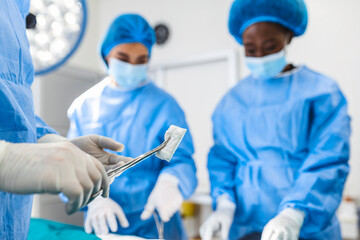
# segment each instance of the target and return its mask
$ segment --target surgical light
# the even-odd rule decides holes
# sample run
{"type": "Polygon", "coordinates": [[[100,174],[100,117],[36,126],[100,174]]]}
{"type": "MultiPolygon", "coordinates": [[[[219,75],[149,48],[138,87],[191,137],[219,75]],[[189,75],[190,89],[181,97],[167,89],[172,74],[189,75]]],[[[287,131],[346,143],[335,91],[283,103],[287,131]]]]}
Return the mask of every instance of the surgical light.
{"type": "Polygon", "coordinates": [[[85,31],[87,15],[86,5],[85,0],[31,0],[30,13],[26,20],[27,30],[27,34],[29,41],[31,53],[36,74],[39,75],[44,74],[56,69],[66,62],[79,46],[85,31]]]}

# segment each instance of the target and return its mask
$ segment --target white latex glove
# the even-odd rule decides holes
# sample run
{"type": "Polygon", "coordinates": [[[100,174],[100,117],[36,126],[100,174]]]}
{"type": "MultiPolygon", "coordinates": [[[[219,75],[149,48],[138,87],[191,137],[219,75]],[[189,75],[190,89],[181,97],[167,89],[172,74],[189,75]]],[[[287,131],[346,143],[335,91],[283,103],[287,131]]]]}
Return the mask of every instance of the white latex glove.
{"type": "Polygon", "coordinates": [[[217,209],[210,216],[200,228],[200,235],[203,240],[211,240],[216,235],[220,232],[220,238],[223,240],[227,240],[229,235],[230,228],[232,224],[234,217],[236,206],[233,202],[229,200],[227,195],[221,195],[217,200],[217,209]]]}
{"type": "Polygon", "coordinates": [[[103,196],[107,197],[109,190],[109,182],[105,171],[101,163],[91,156],[82,151],[73,144],[67,142],[39,144],[16,144],[0,141],[0,190],[18,194],[47,193],[56,194],[63,193],[69,200],[66,206],[66,212],[70,214],[74,212],[87,204],[91,195],[99,191],[102,186],[103,189],[103,196]]]}
{"type": "Polygon", "coordinates": [[[268,222],[264,228],[262,235],[261,240],[298,240],[301,227],[302,227],[305,216],[304,212],[296,209],[290,208],[286,208],[275,217],[268,222]]]}
{"type": "Polygon", "coordinates": [[[179,181],[176,177],[170,174],[163,173],[159,177],[155,186],[148,199],[147,203],[143,212],[140,219],[145,220],[150,218],[155,210],[156,209],[160,217],[163,222],[168,222],[173,215],[179,210],[183,201],[183,197],[178,187],[179,181]]]}
{"type": "Polygon", "coordinates": [[[108,149],[114,151],[121,152],[125,146],[123,144],[119,143],[114,140],[110,138],[97,135],[89,135],[76,138],[70,140],[64,137],[54,134],[48,134],[39,139],[38,143],[61,142],[65,141],[69,141],[74,144],[83,151],[89,154],[99,160],[104,166],[106,171],[117,167],[123,165],[128,161],[132,159],[132,158],[121,156],[104,151],[104,149],[108,149]]]}
{"type": "Polygon", "coordinates": [[[109,234],[109,227],[112,232],[116,232],[118,230],[118,226],[117,219],[122,227],[125,228],[129,226],[129,223],[122,209],[116,202],[109,198],[98,197],[92,202],[88,206],[88,210],[87,215],[84,226],[86,232],[90,234],[94,229],[95,235],[104,235],[109,234]]]}

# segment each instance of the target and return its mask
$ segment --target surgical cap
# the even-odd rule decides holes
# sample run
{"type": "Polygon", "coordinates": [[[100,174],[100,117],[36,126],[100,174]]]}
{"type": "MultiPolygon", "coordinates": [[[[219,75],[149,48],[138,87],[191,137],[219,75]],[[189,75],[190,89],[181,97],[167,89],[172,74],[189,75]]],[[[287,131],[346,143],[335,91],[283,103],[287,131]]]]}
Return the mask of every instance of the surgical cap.
{"type": "Polygon", "coordinates": [[[155,33],[153,29],[145,19],[139,15],[133,14],[125,14],[118,17],[113,21],[108,30],[100,46],[100,52],[101,56],[106,64],[105,56],[106,57],[114,47],[120,44],[131,43],[141,43],[147,48],[149,52],[149,57],[151,54],[151,49],[154,44],[156,40],[155,33]]]}
{"type": "Polygon", "coordinates": [[[305,33],[308,21],[308,16],[306,6],[303,0],[235,0],[232,5],[230,12],[229,20],[228,24],[230,32],[239,43],[242,44],[242,36],[244,31],[251,25],[260,22],[270,22],[277,23],[290,30],[294,33],[294,36],[299,36],[305,33]]]}

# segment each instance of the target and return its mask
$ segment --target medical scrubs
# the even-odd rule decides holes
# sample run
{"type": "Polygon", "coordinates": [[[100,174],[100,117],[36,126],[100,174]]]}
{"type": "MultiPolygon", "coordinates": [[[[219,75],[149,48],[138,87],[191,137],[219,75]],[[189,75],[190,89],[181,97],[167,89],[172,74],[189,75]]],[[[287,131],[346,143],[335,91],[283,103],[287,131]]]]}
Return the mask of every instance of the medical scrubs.
{"type": "Polygon", "coordinates": [[[324,239],[341,240],[340,229],[335,212],[341,200],[345,181],[349,172],[349,151],[350,119],[347,112],[347,102],[335,81],[304,66],[274,78],[266,80],[259,80],[250,76],[240,82],[224,96],[213,114],[214,136],[215,143],[208,156],[208,166],[211,184],[211,194],[215,202],[220,195],[227,194],[237,207],[230,235],[231,240],[236,240],[252,232],[261,232],[269,220],[274,217],[286,207],[292,207],[304,211],[306,215],[299,238],[308,239],[324,239]]]}
{"type": "MultiPolygon", "coordinates": [[[[186,134],[170,162],[160,160],[154,156],[126,171],[113,182],[110,189],[110,198],[117,202],[123,209],[130,224],[130,228],[122,228],[118,224],[118,233],[124,235],[133,235],[146,238],[158,238],[158,234],[153,216],[149,220],[141,221],[140,216],[160,173],[166,173],[176,176],[179,180],[179,188],[185,199],[192,194],[197,184],[195,166],[192,157],[194,150],[191,135],[183,112],[175,100],[169,94],[157,87],[154,83],[149,82],[137,89],[125,90],[112,86],[108,77],[77,98],[69,109],[68,114],[71,124],[68,136],[70,138],[90,134],[96,134],[106,136],[125,144],[125,149],[121,154],[125,156],[136,157],[160,145],[164,140],[164,134],[171,124],[188,129],[186,134]]],[[[165,239],[187,239],[179,213],[177,213],[165,226],[165,239]]]]}

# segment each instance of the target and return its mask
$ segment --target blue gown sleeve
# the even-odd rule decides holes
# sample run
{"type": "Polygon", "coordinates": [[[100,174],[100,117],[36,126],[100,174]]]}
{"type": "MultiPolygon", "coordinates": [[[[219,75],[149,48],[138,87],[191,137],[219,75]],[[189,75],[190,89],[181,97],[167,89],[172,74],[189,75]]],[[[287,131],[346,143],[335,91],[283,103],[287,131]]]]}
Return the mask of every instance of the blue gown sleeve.
{"type": "Polygon", "coordinates": [[[223,128],[222,119],[221,106],[219,106],[215,112],[212,119],[213,121],[213,125],[214,145],[211,149],[208,155],[208,161],[207,166],[209,171],[209,175],[211,187],[211,196],[213,200],[213,206],[216,210],[216,201],[218,197],[224,194],[228,195],[229,200],[236,204],[235,193],[235,174],[237,163],[237,158],[231,151],[230,145],[227,137],[223,128]]]}
{"type": "Polygon", "coordinates": [[[310,103],[311,108],[309,117],[310,125],[308,136],[309,148],[309,153],[298,172],[292,189],[282,202],[279,211],[287,207],[292,207],[304,211],[306,216],[302,230],[302,237],[306,237],[307,234],[319,232],[328,226],[342,198],[342,194],[345,182],[349,172],[349,167],[348,163],[349,155],[350,119],[347,112],[347,103],[345,98],[336,86],[336,90],[313,99],[310,103]]]}
{"type": "Polygon", "coordinates": [[[195,164],[192,156],[194,152],[193,142],[189,128],[186,122],[184,113],[176,103],[174,103],[168,108],[170,113],[163,115],[166,116],[171,116],[167,121],[166,128],[164,132],[171,126],[169,125],[175,125],[184,128],[188,130],[178,148],[174,154],[170,162],[165,164],[160,173],[167,173],[173,175],[179,179],[179,187],[185,200],[190,197],[194,191],[197,185],[196,170],[195,164]]]}
{"type": "Polygon", "coordinates": [[[55,134],[59,135],[59,133],[55,130],[46,124],[40,117],[36,116],[35,115],[36,119],[36,125],[37,139],[39,139],[45,135],[50,134],[55,134]]]}

